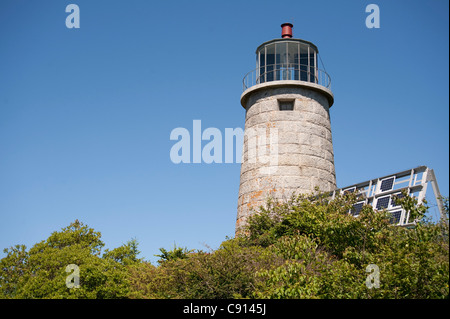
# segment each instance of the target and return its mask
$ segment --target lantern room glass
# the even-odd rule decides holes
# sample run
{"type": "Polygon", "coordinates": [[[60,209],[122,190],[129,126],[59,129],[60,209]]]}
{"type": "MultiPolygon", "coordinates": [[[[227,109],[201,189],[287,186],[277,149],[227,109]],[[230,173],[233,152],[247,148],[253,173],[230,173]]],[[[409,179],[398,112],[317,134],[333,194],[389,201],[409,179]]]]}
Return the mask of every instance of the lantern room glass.
{"type": "Polygon", "coordinates": [[[314,47],[303,42],[292,40],[279,40],[262,45],[257,51],[257,67],[259,71],[257,83],[262,83],[271,81],[290,80],[304,81],[318,83],[317,74],[317,53],[314,47]]]}

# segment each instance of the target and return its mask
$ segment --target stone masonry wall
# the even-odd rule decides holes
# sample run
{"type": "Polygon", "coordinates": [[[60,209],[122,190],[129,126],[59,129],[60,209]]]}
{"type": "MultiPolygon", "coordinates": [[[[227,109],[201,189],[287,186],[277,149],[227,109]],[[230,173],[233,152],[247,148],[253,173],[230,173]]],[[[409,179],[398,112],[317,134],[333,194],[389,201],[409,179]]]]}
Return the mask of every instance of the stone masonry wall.
{"type": "Polygon", "coordinates": [[[266,154],[270,154],[270,147],[277,152],[274,160],[268,161],[257,156],[255,161],[255,153],[249,151],[249,139],[244,137],[244,148],[241,169],[236,232],[244,225],[247,217],[251,214],[253,209],[265,204],[268,195],[278,200],[288,199],[293,192],[300,193],[312,193],[315,187],[319,187],[321,191],[333,191],[336,187],[336,182],[328,99],[323,94],[309,89],[298,86],[299,87],[287,87],[267,88],[253,92],[247,99],[245,129],[246,134],[251,131],[266,132],[266,154]],[[279,99],[294,101],[294,109],[290,111],[279,111],[279,99]],[[271,142],[269,138],[270,132],[277,133],[277,143],[271,142]]]}

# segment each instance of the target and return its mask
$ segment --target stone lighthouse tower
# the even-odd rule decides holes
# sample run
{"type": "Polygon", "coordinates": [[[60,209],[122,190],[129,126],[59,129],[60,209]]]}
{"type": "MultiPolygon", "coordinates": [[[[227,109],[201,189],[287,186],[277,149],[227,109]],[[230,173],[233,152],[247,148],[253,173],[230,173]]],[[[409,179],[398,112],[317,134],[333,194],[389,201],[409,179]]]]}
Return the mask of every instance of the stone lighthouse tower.
{"type": "Polygon", "coordinates": [[[333,105],[334,98],[330,87],[331,81],[329,75],[318,66],[318,49],[313,43],[292,37],[292,23],[281,24],[282,30],[282,38],[271,40],[260,45],[256,50],[256,69],[248,73],[243,80],[243,92],[241,96],[241,103],[246,112],[243,156],[241,165],[236,234],[245,223],[252,210],[264,204],[268,196],[277,199],[287,199],[293,193],[312,193],[317,186],[321,191],[333,191],[336,187],[336,181],[329,108],[333,105]]]}

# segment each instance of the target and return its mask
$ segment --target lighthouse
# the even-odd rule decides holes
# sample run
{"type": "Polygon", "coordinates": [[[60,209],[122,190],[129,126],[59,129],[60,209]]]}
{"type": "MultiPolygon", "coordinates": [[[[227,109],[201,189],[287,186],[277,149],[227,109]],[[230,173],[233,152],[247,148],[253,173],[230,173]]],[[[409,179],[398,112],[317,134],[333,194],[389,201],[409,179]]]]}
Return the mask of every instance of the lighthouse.
{"type": "Polygon", "coordinates": [[[246,74],[243,80],[243,92],[240,98],[241,105],[245,110],[245,122],[243,154],[241,164],[240,181],[236,227],[236,234],[246,224],[246,220],[259,206],[264,205],[268,197],[278,200],[288,199],[294,193],[312,193],[318,187],[322,192],[336,190],[336,181],[330,117],[330,109],[334,101],[330,77],[319,65],[319,50],[313,43],[301,39],[293,38],[293,25],[285,22],[282,26],[281,38],[275,39],[262,43],[256,50],[256,69],[246,74]]]}

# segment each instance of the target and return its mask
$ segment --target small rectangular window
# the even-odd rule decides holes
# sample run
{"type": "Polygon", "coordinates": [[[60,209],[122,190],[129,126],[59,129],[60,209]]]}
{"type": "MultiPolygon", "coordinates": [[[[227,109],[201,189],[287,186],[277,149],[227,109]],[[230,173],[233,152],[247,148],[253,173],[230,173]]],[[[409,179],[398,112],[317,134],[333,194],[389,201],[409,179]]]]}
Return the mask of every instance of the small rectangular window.
{"type": "Polygon", "coordinates": [[[278,100],[279,106],[279,110],[282,111],[292,111],[294,108],[294,100],[278,100]]]}

